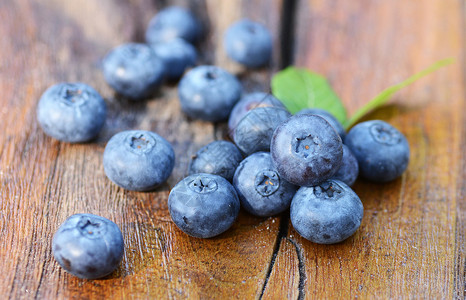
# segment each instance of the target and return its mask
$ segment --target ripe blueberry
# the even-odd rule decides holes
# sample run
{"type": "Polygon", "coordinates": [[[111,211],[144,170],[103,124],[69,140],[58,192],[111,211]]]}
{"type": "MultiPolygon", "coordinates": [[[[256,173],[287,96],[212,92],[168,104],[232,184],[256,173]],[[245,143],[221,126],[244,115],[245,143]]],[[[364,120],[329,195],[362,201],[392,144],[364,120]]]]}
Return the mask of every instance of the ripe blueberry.
{"type": "Polygon", "coordinates": [[[258,107],[248,112],[238,123],[234,131],[233,136],[234,141],[238,147],[244,154],[249,155],[255,152],[262,151],[270,151],[270,144],[275,128],[287,120],[292,115],[286,110],[275,107],[258,107]]]}
{"type": "Polygon", "coordinates": [[[282,102],[276,98],[271,94],[260,92],[254,92],[256,93],[251,93],[244,96],[236,103],[231,112],[229,118],[228,122],[229,132],[232,137],[235,129],[238,123],[244,116],[247,112],[255,108],[260,107],[276,107],[286,109],[282,102]]]}
{"type": "Polygon", "coordinates": [[[281,178],[272,163],[270,154],[265,152],[256,152],[242,161],[236,170],[233,180],[233,184],[237,192],[243,208],[250,213],[254,215],[263,217],[272,216],[282,212],[289,208],[291,200],[296,191],[296,187],[281,178]]]}
{"type": "Polygon", "coordinates": [[[326,120],[321,117],[316,115],[303,114],[293,116],[281,125],[277,127],[273,135],[270,149],[273,162],[282,178],[293,184],[301,186],[313,186],[318,184],[333,176],[338,170],[342,161],[343,152],[341,139],[332,126],[326,120]]]}
{"type": "Polygon", "coordinates": [[[241,151],[232,143],[227,141],[214,141],[201,148],[193,157],[189,167],[189,174],[203,173],[207,173],[221,176],[231,182],[235,171],[242,159],[241,151]]]}
{"type": "Polygon", "coordinates": [[[150,96],[161,84],[163,80],[165,71],[163,61],[156,56],[152,48],[145,44],[129,43],[120,46],[114,49],[107,54],[103,61],[103,73],[106,81],[116,92],[132,100],[139,100],[150,96]]]}
{"type": "Polygon", "coordinates": [[[232,108],[239,99],[243,88],[237,78],[221,68],[214,66],[204,66],[197,66],[185,74],[181,80],[178,87],[179,98],[182,110],[189,116],[196,119],[200,119],[213,122],[222,121],[228,118],[232,108]]]}
{"type": "Polygon", "coordinates": [[[261,24],[247,19],[243,19],[231,25],[225,33],[224,44],[225,49],[229,57],[233,60],[248,67],[253,68],[263,66],[270,60],[272,52],[272,37],[268,29],[261,24]]]}
{"type": "Polygon", "coordinates": [[[167,180],[173,170],[175,155],[172,147],[169,142],[154,132],[139,130],[131,130],[117,133],[110,139],[105,148],[103,159],[104,169],[107,176],[114,183],[128,190],[143,191],[147,191],[152,190],[167,180]]]}
{"type": "Polygon", "coordinates": [[[103,99],[95,89],[83,83],[60,83],[54,85],[47,89],[41,97],[37,109],[37,118],[40,125],[46,134],[56,139],[63,141],[72,143],[89,141],[99,133],[105,122],[106,116],[106,105],[103,99]]]}
{"type": "Polygon", "coordinates": [[[168,206],[170,215],[174,223],[184,232],[189,235],[200,238],[209,238],[221,234],[232,226],[239,213],[240,205],[235,189],[227,180],[220,176],[210,174],[200,173],[188,176],[181,181],[171,190],[168,200],[168,206]]]}
{"type": "Polygon", "coordinates": [[[152,44],[167,42],[177,38],[183,39],[190,43],[197,42],[202,34],[202,27],[200,23],[197,19],[191,12],[184,8],[176,6],[172,6],[164,9],[157,13],[151,20],[148,26],[145,36],[147,43],[152,44]]]}
{"type": "Polygon", "coordinates": [[[387,182],[393,180],[401,175],[407,167],[410,154],[409,145],[404,135],[391,125],[381,120],[373,120],[357,124],[351,129],[346,138],[346,144],[353,153],[358,161],[361,175],[366,179],[377,182],[387,182]]]}
{"type": "Polygon", "coordinates": [[[344,142],[346,134],[346,132],[342,125],[332,114],[327,111],[323,109],[315,108],[305,108],[296,113],[297,114],[313,114],[318,115],[325,119],[326,121],[330,123],[340,136],[343,142],[344,142]]]}
{"type": "Polygon", "coordinates": [[[324,244],[331,244],[340,242],[346,239],[350,236],[359,228],[363,215],[363,206],[361,201],[354,191],[341,181],[331,179],[312,187],[301,187],[296,193],[292,200],[290,210],[290,218],[293,226],[300,235],[309,240],[315,243],[324,244]]]}
{"type": "Polygon", "coordinates": [[[197,54],[196,49],[192,45],[185,41],[181,39],[177,39],[164,43],[154,44],[152,47],[157,57],[161,59],[164,63],[165,75],[168,80],[175,80],[180,78],[188,67],[194,66],[197,58],[197,54]]]}
{"type": "Polygon", "coordinates": [[[113,222],[103,217],[90,214],[76,214],[69,217],[59,228],[53,237],[52,246],[53,255],[58,263],[68,272],[80,278],[91,279],[95,279],[103,277],[114,271],[118,266],[123,257],[124,245],[122,234],[117,225],[113,222]]]}

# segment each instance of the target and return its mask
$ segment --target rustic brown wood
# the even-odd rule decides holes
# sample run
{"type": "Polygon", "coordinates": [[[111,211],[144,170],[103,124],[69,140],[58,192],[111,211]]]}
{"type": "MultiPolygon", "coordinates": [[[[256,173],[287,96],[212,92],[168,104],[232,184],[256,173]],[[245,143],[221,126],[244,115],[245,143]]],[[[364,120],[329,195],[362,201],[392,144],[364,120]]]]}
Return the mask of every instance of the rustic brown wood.
{"type": "MultiPolygon", "coordinates": [[[[361,180],[353,187],[365,205],[365,215],[361,227],[354,236],[339,245],[327,246],[313,244],[300,237],[290,226],[289,239],[295,242],[305,267],[301,280],[305,280],[303,293],[308,298],[344,299],[353,298],[410,298],[439,299],[464,298],[464,258],[464,162],[465,158],[464,111],[464,3],[457,1],[423,1],[419,2],[393,1],[386,2],[374,1],[316,1],[301,1],[298,9],[296,43],[296,65],[310,68],[327,76],[351,113],[390,84],[394,84],[440,59],[448,57],[456,57],[456,63],[424,79],[397,95],[392,104],[373,113],[369,118],[387,120],[407,135],[411,148],[411,160],[407,172],[399,179],[387,184],[374,184],[361,180]]],[[[290,255],[280,252],[279,259],[288,259],[290,255]]],[[[284,276],[276,276],[274,280],[281,281],[284,276]]]]}
{"type": "Polygon", "coordinates": [[[297,0],[295,28],[283,33],[295,37],[295,63],[326,75],[351,113],[388,85],[398,82],[441,58],[456,57],[456,63],[425,78],[397,95],[390,105],[373,113],[369,117],[388,120],[407,135],[411,148],[411,160],[407,173],[392,183],[381,185],[359,180],[354,188],[365,204],[365,215],[359,232],[342,244],[329,246],[315,245],[299,237],[285,215],[261,220],[242,212],[233,228],[217,238],[203,240],[187,237],[169,219],[166,203],[170,188],[186,175],[190,156],[203,145],[213,140],[227,137],[226,125],[189,120],[180,111],[175,84],[166,84],[154,98],[138,104],[117,98],[105,83],[99,69],[101,59],[109,49],[127,41],[142,41],[146,24],[159,8],[172,4],[188,5],[205,22],[208,33],[200,46],[200,62],[220,65],[240,76],[247,92],[268,90],[268,81],[282,63],[280,34],[284,2],[260,0],[156,1],[145,0],[117,1],[4,0],[0,2],[0,156],[0,271],[0,295],[11,298],[85,298],[273,298],[465,298],[465,285],[466,149],[465,86],[465,6],[461,0],[385,1],[297,0]],[[123,231],[126,252],[120,268],[106,279],[90,281],[78,279],[64,272],[53,259],[50,246],[53,233],[68,216],[79,212],[95,213],[114,220],[123,231]],[[133,128],[154,130],[172,142],[177,156],[175,170],[165,185],[151,193],[130,192],[117,187],[106,178],[102,165],[102,154],[107,140],[116,132],[133,128]],[[76,145],[61,143],[45,136],[36,122],[35,113],[38,98],[47,87],[59,81],[82,81],[97,87],[109,104],[109,115],[105,128],[95,142],[76,145]],[[222,48],[222,34],[229,24],[243,16],[265,22],[275,36],[274,61],[266,68],[250,72],[228,60],[222,48]]]}
{"type": "MultiPolygon", "coordinates": [[[[189,120],[181,113],[174,84],[164,87],[158,96],[146,102],[134,103],[116,98],[103,80],[99,67],[100,61],[108,50],[124,42],[142,40],[146,25],[157,10],[168,4],[188,5],[185,0],[159,4],[144,0],[127,2],[103,1],[5,1],[0,6],[0,14],[5,25],[0,29],[3,37],[0,46],[3,54],[1,75],[3,118],[1,134],[2,224],[1,275],[0,294],[12,297],[64,298],[75,297],[87,298],[114,297],[159,298],[233,296],[243,298],[260,295],[267,273],[278,231],[279,218],[259,219],[242,214],[233,228],[218,238],[206,240],[190,238],[175,227],[169,217],[166,205],[169,189],[186,175],[190,156],[202,146],[215,139],[228,136],[224,125],[216,126],[207,122],[189,120]],[[68,216],[80,212],[95,213],[112,219],[121,227],[126,243],[124,259],[119,270],[106,280],[98,281],[81,280],[63,272],[52,258],[50,244],[53,233],[68,216]],[[152,193],[127,192],[108,181],[102,168],[102,154],[106,142],[115,132],[134,128],[154,130],[173,143],[177,156],[175,169],[167,184],[152,193]],[[90,83],[104,95],[109,105],[109,117],[103,132],[96,142],[80,145],[61,143],[45,136],[35,121],[35,109],[38,98],[47,87],[57,82],[76,80],[90,83]]],[[[267,90],[271,72],[279,64],[275,61],[269,68],[249,73],[228,61],[221,46],[223,32],[230,23],[243,16],[259,19],[267,24],[277,37],[280,23],[280,1],[191,1],[190,6],[205,22],[209,32],[201,45],[201,60],[205,63],[214,63],[240,74],[246,91],[267,90]]]]}

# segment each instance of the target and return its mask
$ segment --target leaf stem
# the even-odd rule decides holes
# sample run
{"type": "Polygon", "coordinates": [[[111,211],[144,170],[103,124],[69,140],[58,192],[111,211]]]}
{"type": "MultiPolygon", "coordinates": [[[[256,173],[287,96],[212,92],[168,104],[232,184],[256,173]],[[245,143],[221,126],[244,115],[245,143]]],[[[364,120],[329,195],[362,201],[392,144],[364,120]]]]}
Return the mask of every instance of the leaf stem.
{"type": "Polygon", "coordinates": [[[421,78],[441,68],[454,62],[454,58],[448,58],[439,61],[433,64],[427,68],[415,74],[402,82],[390,87],[388,87],[362,107],[357,110],[344,124],[345,129],[348,129],[352,126],[361,118],[369,112],[382,105],[386,103],[391,97],[395,93],[405,87],[411,84],[421,78]]]}

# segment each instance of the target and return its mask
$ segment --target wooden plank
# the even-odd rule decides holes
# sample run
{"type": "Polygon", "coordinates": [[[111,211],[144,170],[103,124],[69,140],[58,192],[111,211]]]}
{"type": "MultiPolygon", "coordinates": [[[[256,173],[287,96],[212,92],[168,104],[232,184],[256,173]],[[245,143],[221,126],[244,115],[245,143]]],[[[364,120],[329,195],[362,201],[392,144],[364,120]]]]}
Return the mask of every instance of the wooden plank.
{"type": "Polygon", "coordinates": [[[304,266],[302,263],[302,255],[298,246],[293,240],[285,238],[280,239],[280,247],[274,262],[268,281],[265,286],[263,297],[265,299],[301,299],[304,295],[304,285],[305,281],[304,266]]]}
{"type": "MultiPolygon", "coordinates": [[[[204,144],[227,135],[225,125],[189,120],[180,112],[175,85],[165,86],[155,98],[143,103],[128,102],[117,98],[105,83],[99,69],[100,61],[108,50],[124,42],[141,40],[149,19],[163,6],[148,0],[124,1],[36,1],[3,1],[0,5],[1,28],[0,95],[2,119],[0,131],[0,180],[2,246],[0,250],[0,294],[15,298],[160,298],[203,298],[233,296],[240,298],[257,297],[262,293],[278,231],[279,218],[259,219],[243,213],[233,228],[217,238],[202,240],[188,237],[176,228],[169,218],[166,203],[170,188],[186,175],[190,156],[204,144]],[[120,268],[106,280],[94,281],[80,280],[64,272],[53,259],[50,246],[53,233],[68,216],[80,212],[94,213],[114,220],[122,229],[126,245],[124,258],[120,268]],[[175,170],[166,185],[151,193],[138,193],[123,190],[110,183],[103,172],[102,155],[106,141],[116,132],[132,128],[155,130],[173,144],[177,156],[175,170]],[[102,93],[109,105],[109,117],[103,132],[95,142],[79,145],[61,143],[45,136],[38,126],[35,117],[36,102],[47,87],[57,82],[77,80],[89,83],[102,93]]],[[[276,69],[280,55],[277,50],[270,66],[262,70],[247,72],[227,60],[221,47],[222,33],[228,25],[242,15],[264,21],[277,37],[280,23],[281,1],[199,1],[188,2],[207,25],[210,31],[201,46],[203,63],[215,63],[237,73],[245,85],[245,91],[267,90],[271,71],[276,69]]],[[[163,5],[176,4],[187,5],[186,1],[164,1],[163,5]]]]}
{"type": "MultiPolygon", "coordinates": [[[[373,113],[370,117],[388,120],[407,135],[412,151],[409,169],[402,178],[386,185],[373,184],[360,180],[355,187],[366,208],[362,226],[355,236],[342,244],[330,246],[315,245],[299,237],[290,224],[278,218],[259,219],[243,213],[233,228],[218,238],[202,240],[187,237],[171,223],[166,206],[169,189],[186,174],[190,155],[207,142],[227,136],[225,125],[189,120],[180,112],[175,85],[166,85],[154,99],[141,103],[130,103],[117,98],[105,83],[99,70],[100,60],[110,48],[127,41],[142,41],[145,25],[157,10],[168,4],[188,5],[186,1],[58,1],[9,0],[0,2],[0,48],[3,54],[0,60],[0,231],[3,237],[0,252],[0,294],[14,298],[234,298],[297,298],[465,298],[465,206],[466,132],[466,120],[463,116],[465,93],[464,3],[453,0],[424,0],[417,3],[368,1],[356,2],[311,0],[297,2],[295,63],[327,75],[351,112],[387,86],[399,81],[439,59],[452,56],[458,59],[456,64],[429,76],[396,96],[394,104],[373,113]],[[90,281],[78,279],[62,271],[52,257],[50,244],[53,233],[67,216],[79,212],[90,212],[110,218],[122,228],[126,243],[126,253],[120,268],[106,280],[90,281]],[[107,181],[102,166],[102,154],[107,140],[116,132],[131,128],[151,129],[163,135],[174,145],[177,156],[175,171],[166,184],[153,193],[134,193],[119,188],[107,181]],[[60,143],[45,136],[34,119],[37,100],[50,84],[67,80],[89,82],[101,92],[109,105],[110,115],[103,132],[95,142],[82,145],[60,143]]],[[[239,75],[247,91],[266,90],[272,73],[281,62],[280,39],[276,39],[273,63],[265,69],[247,72],[227,59],[221,45],[222,34],[228,25],[242,15],[264,21],[279,38],[283,2],[276,0],[204,1],[196,0],[188,3],[210,29],[201,46],[201,62],[218,64],[239,75]]]]}
{"type": "MultiPolygon", "coordinates": [[[[411,160],[407,172],[399,179],[387,184],[373,184],[360,179],[354,188],[364,202],[365,214],[361,227],[355,235],[341,244],[329,246],[315,245],[303,239],[290,227],[287,238],[297,245],[305,269],[301,279],[305,281],[302,292],[306,298],[342,299],[353,298],[415,298],[438,299],[464,298],[464,231],[464,159],[465,133],[464,100],[464,13],[461,1],[422,1],[418,2],[394,1],[387,2],[373,1],[347,2],[349,1],[299,1],[296,37],[296,64],[310,68],[327,76],[349,110],[353,112],[381,90],[426,67],[435,61],[447,57],[456,57],[456,64],[433,74],[397,95],[391,105],[376,111],[368,118],[387,120],[406,134],[411,147],[411,160]]],[[[269,285],[278,284],[287,273],[283,269],[280,276],[271,277],[269,285]]],[[[290,255],[280,251],[276,260],[290,259],[290,255]]],[[[301,261],[295,256],[295,266],[301,261]]]]}

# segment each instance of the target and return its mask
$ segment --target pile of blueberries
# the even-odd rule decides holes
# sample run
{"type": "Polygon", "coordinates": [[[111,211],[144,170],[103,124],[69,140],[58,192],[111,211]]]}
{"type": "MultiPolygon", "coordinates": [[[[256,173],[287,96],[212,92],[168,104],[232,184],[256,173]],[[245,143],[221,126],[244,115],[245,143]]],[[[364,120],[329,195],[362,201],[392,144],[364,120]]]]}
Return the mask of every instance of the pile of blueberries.
{"type": "MultiPolygon", "coordinates": [[[[328,244],[341,242],[353,234],[359,227],[363,216],[363,206],[359,198],[350,187],[359,175],[377,182],[391,181],[401,175],[407,167],[409,156],[409,146],[405,137],[395,128],[383,121],[370,121],[358,124],[347,134],[340,123],[327,111],[316,109],[306,109],[292,116],[278,99],[267,93],[258,92],[242,95],[242,85],[235,76],[216,66],[205,65],[194,67],[198,53],[192,43],[199,41],[203,32],[201,24],[189,11],[179,7],[168,7],[153,17],[146,32],[146,44],[130,43],[119,46],[108,53],[103,62],[103,73],[107,82],[118,94],[136,101],[150,97],[165,79],[179,80],[178,91],[182,111],[191,118],[215,122],[228,121],[229,134],[234,143],[227,141],[215,141],[201,148],[192,158],[189,168],[189,175],[173,187],[168,198],[169,213],[174,223],[189,236],[208,238],[221,234],[231,227],[238,215],[240,207],[256,216],[267,217],[279,214],[289,209],[293,227],[305,238],[316,243],[328,244]]],[[[124,246],[122,234],[116,224],[105,218],[89,214],[77,214],[68,218],[60,227],[54,236],[52,244],[54,257],[65,270],[78,277],[91,279],[103,277],[111,273],[122,259],[124,246]]],[[[168,179],[174,167],[175,154],[169,142],[155,132],[140,130],[130,130],[116,133],[107,143],[103,157],[105,174],[112,182],[125,189],[137,191],[152,191],[168,179]]],[[[37,118],[44,132],[53,138],[70,143],[85,142],[93,139],[104,126],[106,115],[106,103],[96,90],[84,83],[59,83],[47,89],[40,99],[37,109],[37,118]]],[[[272,36],[262,24],[245,19],[234,23],[227,31],[224,38],[224,48],[231,59],[249,68],[261,67],[269,62],[272,51],[272,36]]]]}

